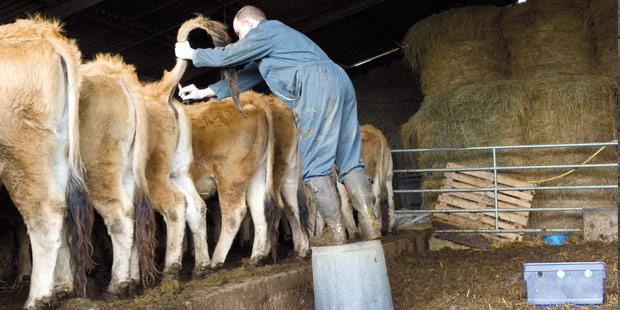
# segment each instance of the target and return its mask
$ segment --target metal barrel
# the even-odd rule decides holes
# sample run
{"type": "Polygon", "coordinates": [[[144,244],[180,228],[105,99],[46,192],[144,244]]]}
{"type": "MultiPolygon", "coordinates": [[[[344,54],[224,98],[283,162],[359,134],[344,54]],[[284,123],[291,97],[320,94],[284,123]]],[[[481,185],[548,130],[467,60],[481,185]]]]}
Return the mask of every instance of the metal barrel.
{"type": "Polygon", "coordinates": [[[328,309],[394,309],[382,244],[378,239],[372,241],[358,242],[338,246],[312,247],[312,263],[315,309],[319,310],[328,309]]]}

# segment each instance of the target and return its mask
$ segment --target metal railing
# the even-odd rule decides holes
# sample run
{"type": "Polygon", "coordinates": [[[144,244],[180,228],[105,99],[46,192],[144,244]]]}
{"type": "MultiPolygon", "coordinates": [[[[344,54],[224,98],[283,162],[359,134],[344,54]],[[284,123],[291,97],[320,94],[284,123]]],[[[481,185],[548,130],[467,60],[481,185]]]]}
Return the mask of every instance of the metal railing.
{"type": "Polygon", "coordinates": [[[402,194],[407,193],[433,193],[456,192],[493,192],[494,208],[464,209],[407,210],[396,210],[395,212],[400,214],[413,213],[427,214],[431,213],[495,213],[495,229],[470,229],[448,230],[438,230],[434,232],[475,233],[527,233],[550,232],[578,232],[582,230],[575,228],[533,228],[511,229],[499,229],[499,212],[538,212],[547,211],[554,212],[583,211],[583,207],[565,208],[521,208],[499,209],[498,193],[506,191],[555,190],[591,190],[598,189],[613,190],[618,188],[618,184],[579,185],[545,186],[498,187],[497,171],[507,171],[541,169],[574,169],[593,168],[602,169],[617,168],[619,163],[577,164],[543,165],[521,166],[497,166],[497,150],[506,150],[548,148],[605,147],[609,146],[618,147],[618,140],[610,142],[590,143],[554,144],[496,146],[451,148],[394,149],[391,153],[452,152],[475,151],[491,151],[493,165],[489,167],[443,168],[395,169],[393,173],[414,173],[447,172],[486,171],[493,173],[493,187],[484,187],[432,189],[395,189],[394,193],[402,194]]]}

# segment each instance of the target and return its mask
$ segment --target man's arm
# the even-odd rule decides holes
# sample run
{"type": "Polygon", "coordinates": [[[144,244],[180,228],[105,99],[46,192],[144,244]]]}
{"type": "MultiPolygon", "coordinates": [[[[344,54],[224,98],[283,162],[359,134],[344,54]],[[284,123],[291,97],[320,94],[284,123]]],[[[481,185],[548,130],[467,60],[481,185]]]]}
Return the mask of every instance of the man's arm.
{"type": "MultiPolygon", "coordinates": [[[[259,83],[263,80],[258,69],[258,65],[254,60],[245,66],[242,70],[238,71],[237,76],[237,80],[239,84],[241,92],[247,90],[259,83]]],[[[219,100],[232,96],[231,91],[227,80],[222,80],[208,86],[215,93],[215,97],[219,100]]]]}
{"type": "Polygon", "coordinates": [[[197,67],[229,67],[243,64],[260,59],[265,56],[271,51],[272,45],[272,37],[263,31],[252,29],[255,31],[250,31],[244,38],[234,43],[229,44],[223,47],[219,47],[203,49],[196,49],[192,57],[193,65],[197,67]]]}

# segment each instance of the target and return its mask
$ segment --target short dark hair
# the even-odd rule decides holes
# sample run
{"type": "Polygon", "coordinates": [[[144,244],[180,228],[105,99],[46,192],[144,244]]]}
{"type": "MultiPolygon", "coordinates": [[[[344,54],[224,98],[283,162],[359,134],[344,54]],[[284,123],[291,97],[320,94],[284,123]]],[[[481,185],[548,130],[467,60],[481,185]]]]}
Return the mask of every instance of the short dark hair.
{"type": "Polygon", "coordinates": [[[265,19],[266,19],[265,13],[260,9],[254,6],[249,5],[242,7],[237,13],[234,19],[241,20],[246,20],[251,19],[259,21],[265,19]]]}

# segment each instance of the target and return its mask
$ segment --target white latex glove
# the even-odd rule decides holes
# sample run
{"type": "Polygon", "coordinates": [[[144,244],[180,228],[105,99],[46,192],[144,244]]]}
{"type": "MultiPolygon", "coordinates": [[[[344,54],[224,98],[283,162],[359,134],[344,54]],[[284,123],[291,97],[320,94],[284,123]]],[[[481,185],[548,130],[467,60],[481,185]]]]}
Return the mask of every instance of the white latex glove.
{"type": "Polygon", "coordinates": [[[188,41],[183,41],[185,42],[179,42],[175,44],[175,54],[177,58],[185,59],[190,61],[193,57],[193,55],[195,50],[191,47],[188,41]]]}
{"type": "Polygon", "coordinates": [[[193,84],[184,87],[179,86],[179,96],[180,96],[182,100],[196,100],[211,97],[212,97],[216,94],[209,88],[201,89],[198,88],[193,84]]]}

